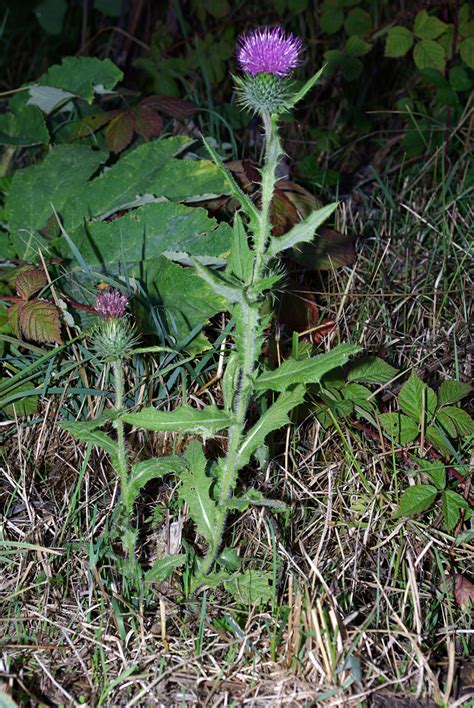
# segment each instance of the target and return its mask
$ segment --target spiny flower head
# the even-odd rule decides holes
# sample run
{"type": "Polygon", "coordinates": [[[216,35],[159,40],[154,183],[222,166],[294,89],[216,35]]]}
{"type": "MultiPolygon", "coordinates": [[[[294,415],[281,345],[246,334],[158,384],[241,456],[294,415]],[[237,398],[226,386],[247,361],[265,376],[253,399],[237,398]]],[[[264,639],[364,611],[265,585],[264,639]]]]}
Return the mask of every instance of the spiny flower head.
{"type": "Polygon", "coordinates": [[[95,304],[95,309],[98,314],[105,319],[120,319],[124,317],[126,309],[128,305],[128,298],[117,290],[111,289],[101,293],[96,297],[95,304]]]}
{"type": "Polygon", "coordinates": [[[301,62],[301,54],[303,50],[303,44],[299,38],[290,33],[286,34],[282,27],[266,28],[257,29],[247,35],[242,35],[238,40],[237,59],[243,71],[253,76],[262,73],[275,75],[279,77],[287,77],[301,62]]]}

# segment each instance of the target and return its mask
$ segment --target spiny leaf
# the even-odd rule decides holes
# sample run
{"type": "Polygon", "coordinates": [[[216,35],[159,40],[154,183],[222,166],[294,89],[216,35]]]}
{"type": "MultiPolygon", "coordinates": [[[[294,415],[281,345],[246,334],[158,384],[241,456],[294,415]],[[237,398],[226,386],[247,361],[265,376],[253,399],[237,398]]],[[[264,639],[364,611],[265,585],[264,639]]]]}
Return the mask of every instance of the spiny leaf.
{"type": "Polygon", "coordinates": [[[155,431],[173,431],[199,434],[207,437],[230,426],[233,421],[225,412],[212,405],[207,406],[202,409],[196,409],[186,405],[182,405],[171,411],[164,411],[149,407],[144,409],[137,413],[126,413],[121,416],[124,421],[137,427],[155,431]]]}
{"type": "Polygon", "coordinates": [[[152,582],[161,583],[168,579],[179,567],[183,566],[186,560],[186,554],[170,554],[156,560],[151,567],[145,574],[145,582],[150,583],[152,582]]]}
{"type": "Polygon", "coordinates": [[[196,258],[191,258],[192,262],[196,272],[209,286],[213,290],[216,295],[223,297],[230,303],[241,303],[243,300],[243,294],[241,288],[233,286],[225,281],[223,277],[218,275],[208,268],[199,263],[196,258]]]}
{"type": "Polygon", "coordinates": [[[333,369],[345,364],[351,356],[359,352],[362,348],[358,345],[340,344],[329,352],[304,360],[287,359],[281,366],[274,370],[265,372],[258,377],[255,382],[255,390],[277,390],[282,391],[297,383],[318,383],[324,374],[333,369]]]}
{"type": "Polygon", "coordinates": [[[117,468],[118,460],[117,443],[110,438],[107,434],[92,427],[89,421],[84,422],[78,421],[61,421],[58,426],[68,432],[76,438],[81,441],[93,444],[106,452],[110,457],[113,465],[117,468]]]}
{"type": "Polygon", "coordinates": [[[316,229],[334,212],[337,207],[338,203],[333,203],[315,211],[302,222],[297,224],[284,236],[271,239],[267,252],[267,257],[274,257],[279,253],[287,249],[295,246],[299,243],[312,241],[314,237],[316,229]]]}
{"type": "Polygon", "coordinates": [[[297,406],[304,400],[305,392],[304,386],[298,386],[292,390],[283,392],[277,399],[259,419],[246,435],[238,451],[238,466],[240,468],[248,464],[253,453],[264,444],[266,436],[273,431],[279,429],[290,422],[288,413],[297,406]]]}
{"type": "Polygon", "coordinates": [[[227,261],[227,270],[244,283],[248,283],[252,275],[254,257],[249,247],[248,242],[247,234],[240,215],[236,213],[234,220],[232,236],[232,243],[229,255],[227,261]]]}
{"type": "Polygon", "coordinates": [[[215,519],[218,507],[212,497],[211,490],[214,480],[206,473],[207,461],[201,444],[193,440],[188,447],[185,454],[188,470],[181,474],[181,484],[179,488],[179,495],[188,505],[191,517],[196,525],[198,531],[211,545],[215,540],[214,535],[215,519]]]}
{"type": "Polygon", "coordinates": [[[128,482],[126,491],[124,494],[123,499],[126,509],[131,510],[136,499],[141,489],[150,481],[164,476],[171,473],[180,474],[186,469],[183,459],[177,456],[166,456],[159,458],[152,458],[132,465],[132,470],[128,482]]]}
{"type": "Polygon", "coordinates": [[[61,326],[58,312],[56,306],[52,303],[36,299],[19,304],[19,322],[21,330],[26,338],[38,342],[53,342],[61,344],[61,326]]]}

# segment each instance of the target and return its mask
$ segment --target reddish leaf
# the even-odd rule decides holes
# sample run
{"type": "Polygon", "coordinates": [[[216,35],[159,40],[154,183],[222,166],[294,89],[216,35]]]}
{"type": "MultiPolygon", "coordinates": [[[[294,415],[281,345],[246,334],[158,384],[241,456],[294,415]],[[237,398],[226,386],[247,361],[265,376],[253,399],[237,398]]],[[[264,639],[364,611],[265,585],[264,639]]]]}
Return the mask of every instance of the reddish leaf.
{"type": "Polygon", "coordinates": [[[249,192],[254,191],[256,185],[259,185],[260,179],[260,173],[254,166],[250,160],[243,159],[245,160],[236,160],[225,163],[226,168],[230,171],[241,187],[244,191],[249,192]]]}
{"type": "Polygon", "coordinates": [[[193,103],[189,101],[169,96],[163,96],[153,95],[143,99],[140,103],[141,106],[146,106],[154,110],[158,110],[168,116],[175,118],[187,118],[192,117],[195,113],[200,111],[201,109],[193,103]]]}
{"type": "Polygon", "coordinates": [[[296,209],[300,220],[304,220],[308,216],[314,211],[322,207],[323,205],[313,194],[300,185],[289,180],[279,180],[276,185],[277,189],[283,193],[292,203],[296,209]]]}
{"type": "Polygon", "coordinates": [[[299,292],[285,291],[280,298],[277,317],[279,324],[287,328],[290,336],[292,332],[303,332],[316,326],[319,318],[319,309],[317,305],[313,294],[309,292],[299,292]]]}
{"type": "Polygon", "coordinates": [[[8,323],[15,335],[15,336],[19,337],[20,333],[19,324],[19,304],[14,304],[8,308],[7,319],[8,323]]]}
{"type": "Polygon", "coordinates": [[[282,190],[276,188],[273,197],[271,207],[270,217],[273,229],[271,230],[275,236],[281,236],[289,231],[294,224],[298,222],[298,213],[296,207],[282,190]]]}
{"type": "Polygon", "coordinates": [[[108,123],[109,123],[117,116],[124,112],[120,110],[114,110],[110,111],[88,115],[81,119],[74,131],[74,137],[79,138],[89,136],[108,123]]]}
{"type": "Polygon", "coordinates": [[[313,242],[299,244],[297,248],[292,249],[289,254],[290,259],[307,269],[316,270],[332,270],[333,268],[346,266],[354,263],[356,257],[355,246],[355,238],[351,236],[334,230],[322,227],[318,230],[313,242]]]}
{"type": "Polygon", "coordinates": [[[52,342],[61,343],[61,336],[60,332],[61,328],[59,316],[57,309],[54,304],[38,299],[19,304],[19,321],[22,333],[28,339],[39,342],[52,342]]]}
{"type": "Polygon", "coordinates": [[[462,575],[457,573],[454,577],[454,596],[458,605],[463,608],[468,608],[471,602],[474,603],[474,584],[462,575]]]}
{"type": "Polygon", "coordinates": [[[43,269],[29,269],[19,274],[16,280],[16,289],[18,296],[25,300],[29,300],[33,295],[43,289],[47,285],[48,281],[47,277],[43,269]]]}
{"type": "Polygon", "coordinates": [[[135,131],[140,135],[146,138],[150,138],[159,136],[163,129],[163,121],[160,115],[150,107],[141,105],[136,109],[135,116],[135,131]]]}
{"type": "Polygon", "coordinates": [[[109,124],[105,133],[105,138],[107,146],[112,152],[117,153],[123,151],[130,143],[132,139],[134,131],[135,121],[134,115],[132,111],[127,111],[115,117],[109,124]]]}

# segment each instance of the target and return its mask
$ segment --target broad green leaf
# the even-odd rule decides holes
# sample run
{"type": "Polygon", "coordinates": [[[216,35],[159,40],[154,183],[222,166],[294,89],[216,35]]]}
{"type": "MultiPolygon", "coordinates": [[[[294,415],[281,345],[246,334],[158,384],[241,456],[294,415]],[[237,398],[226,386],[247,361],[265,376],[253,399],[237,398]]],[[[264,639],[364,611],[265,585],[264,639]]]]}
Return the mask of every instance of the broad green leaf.
{"type": "Polygon", "coordinates": [[[344,25],[346,32],[349,36],[356,35],[365,36],[371,32],[373,24],[371,15],[366,11],[360,8],[352,8],[348,13],[344,25]]]}
{"type": "Polygon", "coordinates": [[[170,411],[165,411],[150,407],[145,408],[137,413],[123,413],[122,419],[135,427],[156,431],[168,431],[192,433],[207,437],[232,425],[232,420],[227,413],[212,404],[201,409],[195,409],[188,405],[182,405],[170,411]]]}
{"type": "Polygon", "coordinates": [[[86,100],[91,103],[94,97],[94,92],[111,91],[123,77],[123,72],[114,65],[109,59],[101,60],[91,57],[65,57],[61,64],[52,66],[38,81],[38,85],[58,88],[86,100]]]}
{"type": "Polygon", "coordinates": [[[248,239],[246,231],[239,213],[236,213],[233,224],[232,243],[227,261],[227,268],[229,272],[244,283],[248,283],[252,275],[254,261],[254,257],[248,243],[248,239]]]}
{"type": "Polygon", "coordinates": [[[229,183],[217,166],[210,160],[170,159],[163,167],[155,181],[150,184],[150,193],[162,195],[173,201],[181,201],[194,202],[229,193],[229,183]]]}
{"type": "Polygon", "coordinates": [[[68,199],[77,193],[84,181],[96,170],[106,157],[106,153],[92,149],[83,145],[60,145],[51,150],[43,162],[16,171],[7,195],[6,208],[12,242],[19,257],[25,259],[36,252],[37,237],[36,232],[44,226],[53,213],[52,204],[57,211],[61,211],[68,199]]]}
{"type": "Polygon", "coordinates": [[[335,368],[344,365],[352,355],[358,353],[361,349],[359,345],[339,344],[329,352],[304,360],[288,359],[279,367],[272,371],[266,371],[255,380],[255,390],[272,390],[283,391],[292,385],[302,383],[318,383],[323,375],[335,368]]]}
{"type": "Polygon", "coordinates": [[[438,490],[443,490],[446,485],[446,466],[441,462],[431,462],[425,459],[418,458],[414,458],[419,467],[431,478],[438,490]]]}
{"type": "Polygon", "coordinates": [[[386,39],[385,52],[385,56],[393,58],[401,57],[406,55],[413,45],[413,41],[414,41],[412,32],[403,26],[395,26],[388,30],[386,39]]]}
{"type": "Polygon", "coordinates": [[[267,252],[267,257],[274,257],[283,251],[296,246],[300,243],[309,242],[313,240],[316,230],[322,223],[328,219],[338,206],[337,202],[328,205],[311,213],[304,221],[293,226],[291,230],[283,236],[279,237],[272,237],[267,252]]]}
{"type": "Polygon", "coordinates": [[[413,418],[417,423],[421,421],[422,414],[428,422],[432,418],[437,406],[437,397],[433,390],[423,383],[413,370],[411,375],[400,391],[398,398],[399,405],[402,411],[413,418]]]}
{"type": "Polygon", "coordinates": [[[474,69],[474,35],[466,38],[461,42],[459,46],[459,50],[462,60],[466,63],[469,68],[474,69]]]}
{"type": "Polygon", "coordinates": [[[226,308],[226,302],[224,298],[217,296],[205,282],[195,273],[194,269],[182,267],[169,261],[162,256],[151,261],[145,261],[139,269],[137,265],[137,272],[133,271],[135,277],[143,278],[148,296],[153,304],[158,306],[158,313],[160,317],[166,324],[167,330],[178,342],[185,338],[199,325],[203,326],[210,317],[226,308]]]}
{"type": "Polygon", "coordinates": [[[350,37],[346,43],[345,50],[346,54],[350,56],[358,57],[366,55],[371,49],[372,45],[363,40],[360,36],[355,34],[350,37]]]}
{"type": "Polygon", "coordinates": [[[184,149],[191,142],[188,138],[177,136],[140,145],[128,152],[109,169],[94,179],[86,183],[76,190],[74,197],[70,199],[64,212],[64,226],[68,233],[82,225],[83,220],[109,216],[119,210],[134,205],[143,195],[164,196],[159,190],[159,174],[169,160],[184,149]]]}
{"type": "Polygon", "coordinates": [[[378,418],[384,430],[395,440],[401,445],[405,445],[415,440],[419,433],[419,427],[416,421],[411,417],[395,412],[388,413],[383,413],[378,416],[378,418]]]}
{"type": "Polygon", "coordinates": [[[446,60],[446,54],[444,49],[440,44],[433,40],[422,40],[416,44],[413,53],[413,58],[418,69],[431,68],[435,68],[442,72],[444,71],[446,60]]]}
{"type": "MultiPolygon", "coordinates": [[[[230,250],[231,230],[227,224],[218,225],[215,219],[210,219],[203,208],[192,208],[170,202],[146,204],[112,221],[92,221],[69,234],[84,262],[91,266],[98,265],[131,264],[145,261],[167,253],[177,256],[181,253],[202,256],[222,257],[230,250]]],[[[64,257],[71,256],[69,245],[62,239],[58,239],[54,244],[58,252],[64,257]]]]}
{"type": "Polygon", "coordinates": [[[62,30],[64,17],[67,9],[67,4],[66,0],[43,0],[35,9],[35,14],[41,27],[49,34],[56,35],[60,34],[62,30]]]}
{"type": "Polygon", "coordinates": [[[201,443],[192,440],[187,449],[185,455],[188,467],[187,471],[181,474],[181,484],[178,491],[180,496],[188,505],[191,517],[196,526],[198,532],[211,544],[216,541],[214,532],[217,510],[217,505],[212,496],[212,488],[215,480],[207,474],[207,462],[201,443]]]}
{"type": "Polygon", "coordinates": [[[460,436],[469,436],[474,435],[474,421],[468,413],[460,408],[458,408],[451,406],[443,408],[443,413],[452,420],[460,436]]]}
{"type": "Polygon", "coordinates": [[[19,108],[17,112],[0,115],[0,144],[7,145],[12,145],[24,147],[29,146],[49,143],[49,133],[42,113],[36,106],[24,105],[19,108]]]}
{"type": "Polygon", "coordinates": [[[90,443],[105,451],[110,457],[114,466],[117,467],[118,455],[116,442],[110,438],[107,434],[95,428],[95,421],[86,422],[76,421],[60,421],[59,427],[68,432],[80,441],[90,443]]]}
{"type": "Polygon", "coordinates": [[[392,517],[396,519],[405,516],[412,516],[423,512],[430,508],[437,497],[438,491],[435,486],[420,484],[412,486],[405,490],[400,499],[398,507],[392,517]]]}
{"type": "Polygon", "coordinates": [[[132,465],[132,468],[126,491],[123,496],[124,503],[127,509],[131,510],[136,499],[140,491],[147,483],[153,479],[160,478],[170,473],[179,474],[186,468],[183,459],[177,456],[170,456],[156,458],[152,458],[132,465]]]}
{"type": "Polygon", "coordinates": [[[287,414],[304,400],[305,392],[304,386],[297,386],[295,389],[281,393],[277,399],[258,420],[246,435],[238,451],[238,467],[241,468],[249,463],[250,459],[254,452],[264,444],[266,436],[270,433],[291,422],[287,414]]]}
{"type": "Polygon", "coordinates": [[[161,583],[168,579],[179,567],[183,566],[186,560],[186,554],[178,554],[172,555],[170,554],[156,560],[151,567],[145,574],[145,582],[148,583],[154,582],[161,583]]]}
{"type": "Polygon", "coordinates": [[[469,511],[471,510],[470,504],[466,500],[466,499],[459,494],[451,490],[445,490],[442,495],[442,505],[443,515],[446,527],[450,531],[454,529],[460,518],[460,510],[463,509],[469,511]]]}
{"type": "Polygon", "coordinates": [[[443,381],[438,391],[438,401],[440,406],[456,403],[469,394],[471,387],[471,384],[453,380],[446,380],[448,381],[443,381]]]}
{"type": "Polygon", "coordinates": [[[382,359],[378,357],[364,357],[352,366],[347,377],[347,381],[355,381],[359,382],[381,384],[386,383],[392,379],[398,374],[398,370],[390,365],[382,359]]]}
{"type": "Polygon", "coordinates": [[[425,432],[426,439],[438,449],[444,455],[448,457],[457,455],[448,438],[442,429],[437,425],[432,425],[428,426],[425,432]]]}
{"type": "Polygon", "coordinates": [[[416,15],[414,26],[414,32],[416,36],[423,40],[432,40],[436,39],[448,29],[448,25],[443,22],[436,17],[428,14],[427,10],[422,10],[416,15]]]}

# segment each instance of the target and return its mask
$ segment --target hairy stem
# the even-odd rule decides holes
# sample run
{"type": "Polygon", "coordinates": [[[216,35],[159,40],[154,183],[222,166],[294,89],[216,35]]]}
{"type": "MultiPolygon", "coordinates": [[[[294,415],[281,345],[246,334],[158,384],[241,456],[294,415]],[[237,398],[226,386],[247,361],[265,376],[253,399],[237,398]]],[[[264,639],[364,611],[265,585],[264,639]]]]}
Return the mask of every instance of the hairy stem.
{"type": "Polygon", "coordinates": [[[253,393],[252,376],[260,355],[260,344],[259,335],[261,323],[259,294],[259,283],[264,275],[265,263],[265,254],[271,232],[270,211],[276,178],[276,169],[281,151],[275,119],[264,113],[263,118],[265,134],[265,159],[262,171],[261,192],[261,208],[253,241],[254,263],[252,278],[248,288],[250,296],[256,297],[255,301],[242,304],[236,308],[236,319],[240,319],[241,336],[237,339],[241,349],[242,364],[240,372],[238,389],[234,401],[234,409],[235,423],[229,428],[228,449],[221,468],[218,507],[214,525],[212,542],[191,585],[191,592],[199,587],[205,580],[217,557],[227,517],[227,504],[234,490],[240,468],[239,463],[240,448],[243,441],[247,416],[253,393]]]}
{"type": "MultiPolygon", "coordinates": [[[[124,423],[119,416],[114,423],[117,433],[117,461],[118,471],[120,478],[122,499],[127,498],[128,475],[128,467],[125,437],[124,423]]],[[[117,411],[121,411],[124,403],[124,390],[123,365],[121,360],[117,360],[112,363],[115,382],[115,407],[117,411]]],[[[128,519],[128,509],[126,509],[128,519]]]]}

